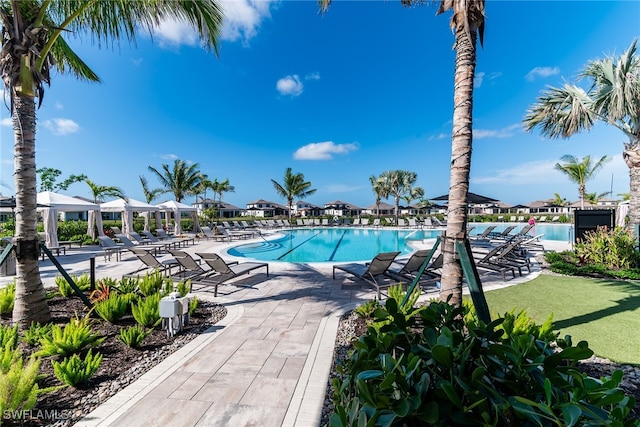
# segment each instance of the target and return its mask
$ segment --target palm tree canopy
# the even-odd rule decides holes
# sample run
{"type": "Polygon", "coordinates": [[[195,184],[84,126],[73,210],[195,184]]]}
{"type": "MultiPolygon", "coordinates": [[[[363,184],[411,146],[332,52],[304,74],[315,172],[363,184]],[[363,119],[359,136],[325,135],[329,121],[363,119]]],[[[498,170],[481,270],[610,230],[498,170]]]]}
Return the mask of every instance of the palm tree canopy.
{"type": "Polygon", "coordinates": [[[161,194],[165,193],[166,190],[159,188],[151,189],[149,188],[147,179],[141,175],[139,177],[142,187],[146,203],[150,203],[161,194]]]}
{"type": "Polygon", "coordinates": [[[634,40],[629,47],[617,60],[611,57],[589,62],[580,75],[580,79],[590,81],[590,88],[586,90],[574,84],[567,83],[561,88],[549,87],[528,110],[524,119],[524,126],[528,131],[538,126],[543,135],[555,138],[559,137],[566,138],[578,132],[590,130],[596,121],[602,121],[618,128],[637,143],[640,133],[640,59],[636,54],[638,40],[634,40]]]}
{"type": "Polygon", "coordinates": [[[278,195],[286,199],[291,209],[291,207],[295,198],[302,199],[316,192],[316,189],[310,189],[312,184],[305,180],[303,173],[293,173],[292,168],[288,167],[285,172],[284,179],[282,184],[271,178],[271,180],[278,195]]]}
{"type": "Polygon", "coordinates": [[[176,201],[181,202],[187,195],[192,194],[198,189],[203,177],[199,170],[199,163],[194,163],[189,165],[183,160],[175,159],[172,170],[168,164],[162,164],[162,171],[158,171],[155,167],[149,166],[148,169],[153,172],[167,191],[173,193],[176,201]]]}
{"type": "Polygon", "coordinates": [[[98,203],[98,200],[103,197],[115,197],[119,198],[126,199],[126,197],[122,189],[116,186],[109,186],[99,185],[93,182],[89,179],[85,179],[85,181],[89,187],[92,193],[94,199],[94,203],[98,203]]]}
{"type": "Polygon", "coordinates": [[[580,186],[584,185],[587,181],[594,177],[596,173],[600,170],[609,159],[606,155],[593,164],[590,156],[586,156],[581,160],[571,155],[565,155],[560,159],[565,164],[558,163],[555,165],[555,169],[560,171],[566,175],[571,181],[580,185],[580,186]]]}
{"type": "Polygon", "coordinates": [[[50,69],[54,68],[62,74],[71,73],[78,79],[99,82],[99,78],[72,50],[62,35],[72,34],[76,37],[87,36],[97,43],[109,45],[124,40],[135,42],[136,32],[141,30],[153,34],[154,29],[165,19],[171,18],[186,21],[196,29],[204,48],[212,47],[218,53],[218,40],[223,18],[219,3],[211,0],[194,0],[183,2],[172,0],[111,0],[79,1],[65,0],[47,1],[43,0],[11,1],[3,0],[0,4],[0,18],[2,22],[3,44],[0,69],[5,87],[11,92],[38,97],[41,104],[44,94],[44,86],[50,84],[50,69]]]}

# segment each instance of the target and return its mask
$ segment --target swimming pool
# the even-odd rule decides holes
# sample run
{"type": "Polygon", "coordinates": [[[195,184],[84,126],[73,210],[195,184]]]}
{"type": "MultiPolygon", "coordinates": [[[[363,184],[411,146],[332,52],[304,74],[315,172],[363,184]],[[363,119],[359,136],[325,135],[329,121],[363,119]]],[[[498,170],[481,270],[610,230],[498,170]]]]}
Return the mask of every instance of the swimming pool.
{"type": "Polygon", "coordinates": [[[410,241],[421,241],[425,239],[435,238],[441,234],[442,230],[394,230],[359,228],[332,228],[320,228],[281,230],[282,236],[274,239],[265,239],[251,243],[239,245],[229,249],[227,253],[232,256],[245,257],[266,261],[301,262],[335,262],[368,261],[381,252],[399,251],[403,254],[410,254],[413,250],[409,244],[410,241]]]}
{"type": "MultiPolygon", "coordinates": [[[[434,239],[442,233],[442,229],[394,229],[350,228],[330,227],[326,228],[304,228],[279,231],[278,237],[264,239],[250,243],[238,245],[227,250],[227,254],[231,256],[251,258],[264,261],[301,262],[340,262],[369,261],[377,254],[383,252],[400,251],[401,255],[413,252],[411,241],[421,242],[426,239],[434,239]]],[[[573,226],[566,224],[537,224],[528,234],[532,236],[543,234],[542,239],[568,242],[573,240],[573,226]]],[[[496,225],[495,232],[503,231],[508,225],[517,225],[511,233],[516,233],[527,224],[491,223],[469,223],[469,227],[474,227],[470,234],[475,235],[480,234],[487,226],[496,225]]]]}

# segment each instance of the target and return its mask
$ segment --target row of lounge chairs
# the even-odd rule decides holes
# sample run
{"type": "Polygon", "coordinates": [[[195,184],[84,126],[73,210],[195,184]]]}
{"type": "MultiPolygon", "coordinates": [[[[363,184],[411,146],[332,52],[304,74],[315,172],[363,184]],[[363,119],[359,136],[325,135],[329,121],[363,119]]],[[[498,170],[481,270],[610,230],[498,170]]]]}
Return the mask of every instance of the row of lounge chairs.
{"type": "Polygon", "coordinates": [[[142,262],[142,267],[129,274],[131,276],[136,275],[145,270],[153,269],[163,272],[166,276],[179,280],[191,280],[193,284],[214,288],[214,297],[218,292],[218,286],[238,277],[260,268],[265,268],[267,277],[269,276],[269,264],[261,262],[247,262],[239,263],[235,261],[227,262],[216,253],[196,253],[198,260],[187,252],[177,249],[167,249],[173,258],[160,261],[149,249],[138,247],[127,248],[142,262]],[[173,268],[177,268],[176,273],[171,272],[173,268]],[[203,260],[207,267],[203,266],[203,260]]]}

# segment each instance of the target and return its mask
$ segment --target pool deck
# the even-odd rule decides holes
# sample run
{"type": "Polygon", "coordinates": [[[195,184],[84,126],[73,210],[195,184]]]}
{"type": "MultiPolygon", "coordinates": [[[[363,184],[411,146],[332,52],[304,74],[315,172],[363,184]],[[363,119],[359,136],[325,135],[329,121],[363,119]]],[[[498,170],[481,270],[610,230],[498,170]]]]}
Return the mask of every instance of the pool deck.
{"type": "MultiPolygon", "coordinates": [[[[357,305],[375,297],[375,292],[365,284],[342,274],[333,281],[331,264],[295,264],[270,262],[269,278],[259,270],[228,285],[220,286],[218,297],[214,297],[211,289],[195,287],[194,293],[200,299],[207,299],[224,305],[229,311],[224,319],[177,351],[131,384],[107,400],[75,426],[156,426],[161,425],[184,426],[319,426],[331,365],[335,338],[340,316],[357,305]]],[[[90,257],[95,257],[97,278],[122,276],[139,268],[141,264],[133,255],[124,254],[121,261],[104,261],[102,249],[96,247],[73,248],[57,258],[70,274],[88,273],[90,257]]],[[[505,282],[495,273],[483,272],[481,279],[485,291],[526,282],[538,276],[540,269],[535,265],[531,273],[505,282]]],[[[188,253],[209,252],[222,253],[230,244],[203,240],[185,249],[188,253]]],[[[45,286],[52,286],[57,272],[50,261],[40,261],[42,279],[45,286]]],[[[569,248],[568,243],[543,241],[546,250],[560,250],[569,248]]],[[[429,298],[438,296],[435,290],[420,297],[429,298]]],[[[0,284],[10,282],[12,277],[0,277],[0,284]]]]}

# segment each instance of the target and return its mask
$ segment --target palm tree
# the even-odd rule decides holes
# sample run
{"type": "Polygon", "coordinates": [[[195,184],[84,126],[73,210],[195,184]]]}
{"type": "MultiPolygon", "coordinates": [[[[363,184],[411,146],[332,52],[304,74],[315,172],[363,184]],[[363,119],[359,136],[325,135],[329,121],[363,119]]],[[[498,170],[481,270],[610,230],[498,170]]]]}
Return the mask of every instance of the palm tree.
{"type": "Polygon", "coordinates": [[[97,204],[101,202],[98,201],[106,197],[115,197],[119,198],[126,199],[126,197],[122,189],[118,187],[114,186],[107,186],[99,185],[95,183],[88,179],[85,179],[85,181],[89,187],[93,197],[93,202],[97,204]]]}
{"type": "Polygon", "coordinates": [[[98,82],[99,78],[75,53],[63,38],[64,33],[102,44],[116,44],[122,40],[135,41],[137,31],[152,32],[162,19],[178,18],[187,21],[195,27],[200,36],[201,44],[216,51],[223,16],[217,0],[196,0],[185,2],[170,0],[98,0],[94,1],[50,0],[9,1],[3,0],[0,4],[0,17],[2,30],[2,48],[0,52],[0,71],[5,90],[9,97],[14,134],[16,213],[16,226],[14,242],[20,249],[20,255],[17,259],[16,288],[13,321],[21,327],[28,327],[32,321],[46,323],[51,317],[38,267],[38,253],[36,223],[36,176],[35,151],[36,123],[36,97],[41,106],[46,87],[51,84],[51,70],[64,74],[70,74],[82,80],[98,82]]]}
{"type": "Polygon", "coordinates": [[[383,198],[382,194],[383,192],[382,181],[378,180],[380,179],[374,175],[371,175],[369,178],[372,188],[373,191],[376,196],[376,202],[375,202],[377,214],[376,214],[379,218],[379,208],[382,197],[383,198]]]}
{"type": "Polygon", "coordinates": [[[162,173],[150,165],[148,169],[153,172],[167,191],[173,193],[176,201],[181,202],[187,195],[194,194],[198,189],[201,183],[203,176],[198,169],[200,164],[196,163],[189,165],[183,160],[175,159],[172,170],[168,164],[162,164],[162,173]]]}
{"type": "Polygon", "coordinates": [[[145,201],[149,204],[160,195],[167,191],[161,188],[149,189],[148,182],[144,176],[140,175],[139,178],[142,186],[144,197],[145,195],[145,201]]]}
{"type": "MultiPolygon", "coordinates": [[[[471,164],[472,144],[472,121],[473,87],[476,63],[476,45],[478,36],[482,45],[483,41],[485,14],[485,0],[440,0],[437,15],[450,11],[452,15],[450,25],[455,34],[454,48],[456,52],[454,78],[454,101],[452,135],[452,150],[450,172],[450,183],[446,234],[443,240],[443,266],[440,296],[442,300],[450,299],[451,304],[462,305],[462,268],[455,251],[455,240],[466,239],[467,209],[467,197],[471,164]]],[[[424,0],[401,0],[402,5],[407,7],[427,2],[424,0]]],[[[331,0],[319,0],[321,12],[325,12],[331,4],[331,0]]]]}
{"type": "Polygon", "coordinates": [[[551,199],[547,202],[552,205],[562,207],[566,206],[568,202],[566,198],[561,197],[559,193],[555,192],[557,193],[554,193],[554,198],[551,199]]]}
{"type": "Polygon", "coordinates": [[[215,194],[218,198],[217,204],[219,209],[223,208],[221,206],[223,194],[227,192],[235,192],[235,187],[231,185],[228,178],[224,179],[226,180],[220,182],[216,179],[211,183],[211,187],[214,192],[214,203],[215,201],[215,194]]]}
{"type": "Polygon", "coordinates": [[[597,163],[592,164],[590,156],[587,156],[580,160],[574,156],[570,155],[564,155],[561,159],[565,164],[556,163],[555,169],[560,171],[568,177],[570,181],[578,184],[578,188],[581,204],[581,209],[584,209],[584,202],[586,190],[586,182],[595,176],[595,175],[609,159],[606,155],[596,162],[597,163]]]}
{"type": "Polygon", "coordinates": [[[308,196],[315,193],[317,189],[310,189],[312,184],[305,180],[303,173],[292,173],[292,168],[288,167],[285,172],[283,183],[281,184],[271,178],[271,180],[277,193],[279,195],[287,200],[289,211],[289,220],[291,220],[292,214],[292,207],[294,199],[303,199],[308,196]]]}
{"type": "MultiPolygon", "coordinates": [[[[413,189],[413,185],[417,179],[417,173],[403,170],[391,170],[383,172],[380,176],[380,180],[382,188],[381,193],[384,198],[393,196],[395,205],[395,224],[398,224],[399,210],[399,205],[400,199],[406,195],[411,193],[413,189]]],[[[424,191],[420,187],[416,187],[422,191],[422,195],[424,195],[424,191]]],[[[414,199],[418,197],[413,197],[414,199]]]]}
{"type": "Polygon", "coordinates": [[[597,193],[593,192],[595,193],[585,193],[584,197],[586,201],[593,205],[597,205],[598,202],[609,194],[609,192],[597,193]]]}
{"type": "Polygon", "coordinates": [[[612,57],[589,61],[581,72],[580,78],[589,80],[589,89],[585,90],[574,84],[567,83],[561,88],[551,87],[542,94],[526,113],[523,126],[528,130],[538,127],[543,135],[553,138],[567,138],[579,132],[590,130],[596,122],[600,121],[617,128],[627,136],[629,142],[624,144],[623,157],[629,169],[630,181],[630,224],[638,226],[640,222],[640,147],[640,59],[637,55],[637,40],[634,40],[628,49],[616,59],[612,57]]]}
{"type": "Polygon", "coordinates": [[[402,198],[406,203],[407,207],[410,206],[412,201],[418,199],[420,199],[424,197],[424,190],[422,187],[418,186],[419,187],[414,187],[409,189],[409,190],[402,198]]]}

